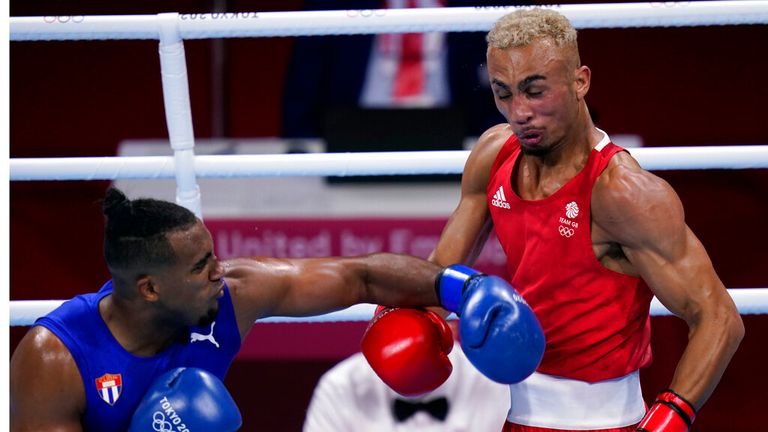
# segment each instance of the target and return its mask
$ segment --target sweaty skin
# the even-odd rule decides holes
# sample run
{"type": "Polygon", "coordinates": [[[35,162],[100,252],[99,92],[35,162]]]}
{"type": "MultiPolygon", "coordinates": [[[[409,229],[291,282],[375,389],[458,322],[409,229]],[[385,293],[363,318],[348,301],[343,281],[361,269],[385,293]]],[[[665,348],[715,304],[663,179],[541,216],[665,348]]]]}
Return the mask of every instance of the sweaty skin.
{"type": "MultiPolygon", "coordinates": [[[[136,276],[136,285],[125,298],[117,298],[114,292],[102,300],[99,306],[102,317],[115,337],[126,350],[137,356],[152,356],[163,350],[190,326],[208,318],[222,294],[223,280],[229,286],[241,339],[246,337],[256,319],[272,316],[309,316],[334,311],[359,303],[373,303],[390,306],[430,306],[439,304],[434,288],[434,280],[440,268],[433,263],[410,256],[383,253],[357,257],[294,259],[259,257],[239,258],[221,262],[214,255],[211,235],[201,221],[191,228],[168,236],[178,258],[175,266],[147,276],[136,276]]],[[[27,333],[13,354],[10,366],[10,424],[13,432],[82,432],[80,420],[86,408],[85,389],[77,366],[67,347],[49,330],[37,325],[27,333]]]]}
{"type": "MultiPolygon", "coordinates": [[[[665,181],[641,168],[630,154],[623,152],[614,156],[594,185],[591,204],[592,221],[591,228],[592,247],[597,260],[608,269],[642,278],[662,303],[689,325],[689,341],[669,386],[700,409],[715,388],[743,336],[744,328],[739,313],[715,271],[704,247],[685,223],[682,205],[677,195],[665,181]]],[[[537,200],[550,196],[579,172],[585,165],[590,152],[604,135],[594,127],[584,98],[590,88],[591,72],[588,67],[579,64],[575,47],[558,47],[545,38],[524,47],[488,50],[488,69],[497,107],[508,122],[490,128],[480,138],[470,154],[463,172],[460,202],[450,217],[430,260],[442,265],[457,263],[473,264],[492,227],[486,192],[491,167],[504,142],[514,133],[520,141],[523,154],[512,183],[516,193],[524,200],[537,200]]]]}

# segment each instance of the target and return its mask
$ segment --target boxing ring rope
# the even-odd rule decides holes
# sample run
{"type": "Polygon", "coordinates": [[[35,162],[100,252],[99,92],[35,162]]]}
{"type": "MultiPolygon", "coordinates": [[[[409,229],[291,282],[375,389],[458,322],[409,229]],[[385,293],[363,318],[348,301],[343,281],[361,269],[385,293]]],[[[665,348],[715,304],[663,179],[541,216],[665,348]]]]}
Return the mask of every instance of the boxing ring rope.
{"type": "MultiPolygon", "coordinates": [[[[133,39],[158,39],[164,101],[172,157],[10,159],[10,180],[110,180],[134,178],[175,178],[177,185],[176,201],[201,216],[200,192],[196,177],[230,177],[308,175],[355,175],[460,173],[468,152],[422,152],[284,155],[194,156],[194,140],[183,39],[395,33],[445,31],[488,31],[495,20],[517,7],[467,7],[459,8],[193,14],[168,13],[155,15],[11,17],[9,21],[9,41],[133,39]]],[[[562,12],[578,29],[597,28],[768,24],[768,0],[752,1],[724,1],[559,5],[545,6],[562,12]]],[[[631,150],[644,167],[651,170],[680,169],[768,168],[768,146],[723,146],[719,147],[646,148],[631,150]]],[[[10,301],[10,325],[28,325],[60,304],[62,300],[10,301]]],[[[768,288],[729,290],[742,314],[768,314],[768,288]]],[[[299,318],[272,317],[262,322],[331,321],[369,320],[374,305],[357,305],[345,310],[317,317],[299,318]]],[[[650,312],[654,315],[670,315],[655,298],[650,312]]]]}
{"type": "MultiPolygon", "coordinates": [[[[376,305],[368,304],[359,304],[340,311],[311,317],[271,317],[256,321],[260,323],[285,323],[308,322],[334,322],[367,321],[373,316],[376,305]]],[[[10,302],[10,326],[17,326],[31,325],[35,319],[48,313],[60,305],[65,300],[44,300],[40,301],[23,300],[10,302]]],[[[742,315],[765,314],[768,310],[768,288],[751,288],[749,289],[729,289],[728,291],[742,315]]],[[[673,314],[661,304],[655,297],[652,301],[650,311],[652,316],[670,316],[673,314]]]]}
{"type": "MultiPolygon", "coordinates": [[[[516,7],[481,7],[289,12],[195,14],[162,13],[156,15],[11,17],[9,23],[10,41],[109,39],[158,39],[165,110],[171,146],[174,152],[174,174],[177,183],[176,201],[202,217],[200,192],[195,173],[194,140],[183,39],[235,37],[323,35],[442,31],[487,31],[493,22],[516,7]]],[[[768,23],[768,0],[754,1],[735,1],[639,3],[566,5],[547,6],[565,14],[577,28],[759,24],[768,23]]]]}
{"type": "MultiPolygon", "coordinates": [[[[195,156],[193,169],[198,178],[227,178],[281,176],[327,176],[453,174],[461,173],[469,151],[417,151],[413,152],[324,153],[306,154],[224,155],[195,156]]],[[[130,179],[173,179],[176,172],[175,158],[168,156],[149,156],[143,157],[18,158],[10,159],[9,180],[107,180],[130,179]]],[[[768,168],[768,145],[748,146],[712,146],[633,148],[631,152],[641,165],[649,170],[734,169],[768,168]]]]}
{"type": "MultiPolygon", "coordinates": [[[[10,41],[33,40],[162,39],[157,21],[175,21],[180,38],[188,39],[284,36],[306,36],[449,31],[488,31],[496,20],[512,10],[532,6],[511,6],[506,7],[480,6],[474,7],[280,12],[211,13],[207,14],[164,14],[154,15],[10,17],[10,41]]],[[[768,2],[760,1],[659,2],[639,3],[548,5],[543,7],[556,9],[567,17],[576,28],[614,28],[761,24],[768,22],[768,2]]]]}

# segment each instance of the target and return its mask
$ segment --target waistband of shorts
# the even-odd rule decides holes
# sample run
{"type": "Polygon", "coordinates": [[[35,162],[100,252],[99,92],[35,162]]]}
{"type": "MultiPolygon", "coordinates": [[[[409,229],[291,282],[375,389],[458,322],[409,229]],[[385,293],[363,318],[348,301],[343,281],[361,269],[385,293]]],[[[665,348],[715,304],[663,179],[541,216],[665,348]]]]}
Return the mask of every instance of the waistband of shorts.
{"type": "Polygon", "coordinates": [[[582,430],[616,428],[637,424],[645,414],[646,408],[640,385],[639,372],[636,371],[619,378],[592,383],[548,375],[536,372],[525,380],[517,384],[510,385],[511,399],[511,406],[508,416],[508,421],[519,424],[538,427],[582,430]]]}

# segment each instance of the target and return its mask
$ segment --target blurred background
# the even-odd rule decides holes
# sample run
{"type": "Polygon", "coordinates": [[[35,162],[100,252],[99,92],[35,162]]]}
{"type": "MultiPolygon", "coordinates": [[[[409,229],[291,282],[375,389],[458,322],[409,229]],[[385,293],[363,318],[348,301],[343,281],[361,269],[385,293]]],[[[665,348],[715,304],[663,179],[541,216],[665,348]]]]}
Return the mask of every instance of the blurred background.
{"type": "MultiPolygon", "coordinates": [[[[384,35],[185,40],[197,154],[225,154],[458,149],[469,148],[484,129],[503,120],[495,109],[484,71],[484,32],[411,35],[384,35]],[[403,53],[416,47],[432,75],[421,94],[410,94],[390,77],[377,75],[373,65],[386,63],[392,51],[403,53]]],[[[768,57],[768,25],[669,28],[579,30],[582,62],[592,68],[592,84],[587,100],[597,124],[623,146],[674,146],[768,144],[768,57]]],[[[351,255],[387,250],[427,257],[458,197],[459,176],[424,176],[389,178],[324,178],[296,177],[201,181],[203,215],[213,234],[219,256],[258,255],[288,256],[351,255]]],[[[169,154],[156,41],[10,42],[10,157],[55,157],[169,154]]],[[[10,186],[10,300],[64,299],[95,290],[109,277],[101,255],[103,221],[98,201],[110,183],[102,181],[12,182],[10,186]]],[[[321,373],[358,349],[365,323],[305,324],[256,324],[225,382],[244,413],[244,430],[299,431],[312,391],[321,373]]],[[[768,287],[768,228],[768,170],[660,171],[656,173],[674,186],[685,205],[687,223],[704,243],[724,284],[730,288],[768,287]]],[[[277,11],[425,6],[499,6],[499,2],[443,1],[234,1],[89,1],[70,2],[10,0],[10,16],[54,16],[277,11]]],[[[761,431],[761,409],[768,401],[768,376],[763,369],[766,353],[762,336],[768,329],[768,316],[744,316],[748,334],[718,388],[697,419],[695,431],[761,431]]],[[[647,401],[668,384],[685,343],[687,326],[677,318],[653,318],[654,365],[641,373],[647,401]]],[[[172,181],[118,181],[129,196],[153,196],[173,200],[176,186],[172,181]]],[[[478,265],[484,271],[503,274],[503,255],[492,238],[478,265]]],[[[11,353],[28,328],[11,327],[11,353]]]]}

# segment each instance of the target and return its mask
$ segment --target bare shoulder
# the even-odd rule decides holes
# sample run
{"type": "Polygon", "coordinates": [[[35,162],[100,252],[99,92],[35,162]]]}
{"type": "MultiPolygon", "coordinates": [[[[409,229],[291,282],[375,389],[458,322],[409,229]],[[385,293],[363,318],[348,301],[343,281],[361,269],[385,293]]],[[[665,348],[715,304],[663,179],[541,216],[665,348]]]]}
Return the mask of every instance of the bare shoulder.
{"type": "Polygon", "coordinates": [[[472,158],[489,159],[491,164],[503,145],[512,134],[511,127],[506,123],[502,123],[494,126],[485,131],[478,139],[472,150],[471,155],[472,158]]]}
{"type": "Polygon", "coordinates": [[[507,123],[494,126],[485,131],[474,146],[469,156],[463,171],[462,183],[464,192],[483,192],[489,177],[490,170],[499,152],[508,138],[512,135],[512,131],[507,123]]]}
{"type": "Polygon", "coordinates": [[[297,316],[312,314],[337,308],[343,297],[345,304],[349,303],[347,292],[357,293],[365,271],[365,264],[363,260],[352,257],[328,257],[288,259],[264,257],[248,257],[232,259],[223,263],[225,267],[225,279],[229,287],[241,336],[245,337],[255,320],[274,315],[297,316]]]}
{"type": "Polygon", "coordinates": [[[270,287],[280,283],[287,276],[297,271],[295,260],[266,257],[243,257],[231,259],[223,262],[225,273],[224,277],[230,289],[236,290],[244,287],[253,286],[254,284],[265,287],[270,287]]]}
{"type": "Polygon", "coordinates": [[[247,332],[254,320],[271,315],[273,310],[290,294],[291,288],[299,277],[307,271],[305,261],[301,259],[287,259],[257,256],[236,258],[224,262],[225,274],[225,279],[231,294],[242,336],[247,332]]]}
{"type": "Polygon", "coordinates": [[[63,342],[50,331],[42,326],[35,326],[28,332],[19,344],[12,356],[10,366],[10,382],[11,418],[14,430],[46,430],[50,427],[57,426],[62,430],[78,430],[80,426],[79,417],[85,410],[85,393],[79,370],[73,357],[63,342]]]}
{"type": "Polygon", "coordinates": [[[25,370],[35,366],[43,366],[42,370],[35,370],[35,373],[29,375],[37,375],[41,373],[46,373],[51,369],[55,369],[57,375],[61,372],[73,372],[79,380],[79,373],[76,363],[69,350],[58,337],[45,327],[36,326],[31,328],[19,344],[12,357],[11,366],[12,374],[27,374],[25,370]]]}
{"type": "Polygon", "coordinates": [[[294,259],[258,256],[254,257],[244,257],[228,260],[223,263],[225,270],[225,279],[229,287],[234,290],[247,291],[261,291],[267,296],[271,290],[281,292],[293,285],[300,279],[309,279],[322,277],[327,278],[341,275],[343,268],[351,268],[349,263],[355,261],[350,258],[345,259],[329,257],[294,259]]]}
{"type": "Polygon", "coordinates": [[[641,168],[636,160],[626,152],[620,152],[613,157],[594,185],[591,205],[593,220],[596,225],[610,235],[611,239],[623,245],[632,246],[656,241],[661,238],[680,235],[685,231],[684,212],[679,198],[671,186],[661,178],[641,168]]]}

